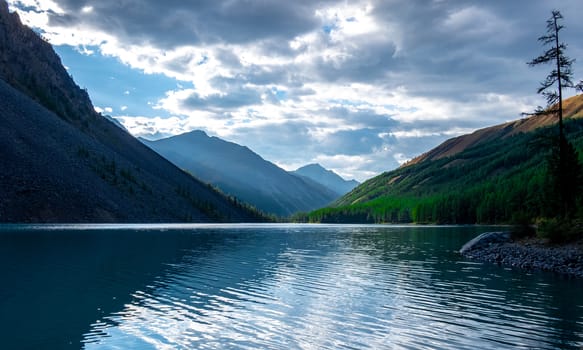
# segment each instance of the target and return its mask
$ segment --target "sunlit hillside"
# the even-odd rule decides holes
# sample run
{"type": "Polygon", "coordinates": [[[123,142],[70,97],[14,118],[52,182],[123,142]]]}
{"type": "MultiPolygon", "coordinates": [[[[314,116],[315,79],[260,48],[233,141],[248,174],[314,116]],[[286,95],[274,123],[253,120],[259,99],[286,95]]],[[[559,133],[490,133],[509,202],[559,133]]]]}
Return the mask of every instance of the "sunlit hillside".
{"type": "MultiPolygon", "coordinates": [[[[550,151],[553,137],[558,133],[553,116],[533,116],[527,118],[479,130],[473,133],[448,140],[434,149],[418,157],[399,169],[384,173],[367,181],[337,201],[332,207],[317,210],[304,219],[317,222],[409,222],[432,223],[508,223],[520,217],[534,218],[544,216],[547,209],[543,200],[544,193],[549,190],[544,165],[550,151]]],[[[565,100],[566,121],[565,125],[567,137],[581,153],[583,147],[583,94],[565,100]]]]}

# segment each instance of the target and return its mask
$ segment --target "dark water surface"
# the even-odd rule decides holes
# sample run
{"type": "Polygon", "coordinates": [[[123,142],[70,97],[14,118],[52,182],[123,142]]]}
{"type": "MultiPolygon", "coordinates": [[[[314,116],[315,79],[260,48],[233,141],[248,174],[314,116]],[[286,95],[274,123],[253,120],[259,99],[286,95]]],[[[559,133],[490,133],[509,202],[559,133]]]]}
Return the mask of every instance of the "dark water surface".
{"type": "Polygon", "coordinates": [[[349,226],[253,225],[224,225],[38,226],[0,225],[0,349],[296,349],[580,349],[583,345],[583,281],[541,272],[531,273],[468,261],[456,254],[462,244],[487,228],[479,227],[349,226]]]}

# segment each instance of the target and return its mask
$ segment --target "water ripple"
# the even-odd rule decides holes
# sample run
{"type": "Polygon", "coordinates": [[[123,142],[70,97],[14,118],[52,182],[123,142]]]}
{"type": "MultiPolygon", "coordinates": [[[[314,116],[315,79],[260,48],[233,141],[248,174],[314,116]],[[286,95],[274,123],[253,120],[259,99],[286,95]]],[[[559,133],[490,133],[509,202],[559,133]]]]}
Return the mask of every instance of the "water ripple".
{"type": "MultiPolygon", "coordinates": [[[[526,273],[465,260],[454,252],[465,241],[480,232],[479,228],[428,228],[365,226],[281,226],[223,227],[214,230],[206,226],[201,230],[179,227],[157,233],[151,227],[142,242],[141,252],[148,252],[147,258],[138,255],[114,259],[116,269],[106,269],[99,277],[101,300],[110,299],[108,311],[99,306],[81,342],[86,349],[358,349],[371,348],[386,349],[577,349],[583,346],[583,281],[564,279],[545,273],[526,273]],[[159,247],[176,252],[171,255],[158,257],[159,247]],[[149,268],[136,269],[136,262],[149,268]]],[[[77,275],[86,274],[87,265],[63,262],[43,266],[47,269],[56,268],[77,275]]],[[[118,227],[115,235],[109,235],[109,240],[120,239],[118,227]]],[[[104,247],[111,243],[101,236],[104,247]]]]}

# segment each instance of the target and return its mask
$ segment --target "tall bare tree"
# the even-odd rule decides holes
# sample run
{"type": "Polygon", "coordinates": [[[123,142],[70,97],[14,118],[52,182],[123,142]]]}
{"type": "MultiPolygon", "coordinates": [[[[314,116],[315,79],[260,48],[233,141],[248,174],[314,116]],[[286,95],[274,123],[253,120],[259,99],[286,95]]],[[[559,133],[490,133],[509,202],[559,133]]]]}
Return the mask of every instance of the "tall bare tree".
{"type": "Polygon", "coordinates": [[[558,115],[559,137],[557,147],[550,162],[553,185],[557,192],[560,211],[564,217],[574,209],[579,178],[579,167],[577,153],[574,148],[566,139],[564,131],[563,114],[563,89],[572,88],[583,90],[583,81],[575,85],[572,80],[573,76],[572,66],[575,60],[569,58],[566,54],[567,45],[560,41],[559,34],[564,27],[559,22],[564,18],[558,10],[554,10],[546,25],[546,34],[537,39],[544,47],[548,47],[545,52],[528,63],[529,67],[544,64],[550,64],[554,67],[541,84],[537,92],[545,96],[547,103],[546,108],[538,107],[534,114],[549,114],[558,115]]]}
{"type": "Polygon", "coordinates": [[[551,17],[547,21],[547,29],[546,34],[538,38],[538,41],[542,43],[544,47],[549,47],[545,52],[528,63],[529,66],[536,66],[542,64],[554,64],[553,69],[541,84],[537,92],[545,96],[547,101],[547,108],[540,107],[534,112],[537,114],[557,114],[559,118],[559,128],[560,138],[564,139],[563,113],[562,102],[564,88],[574,88],[575,86],[572,81],[573,74],[572,65],[575,60],[567,57],[565,53],[567,45],[559,39],[560,31],[565,27],[558,22],[564,18],[558,10],[554,10],[551,17]]]}

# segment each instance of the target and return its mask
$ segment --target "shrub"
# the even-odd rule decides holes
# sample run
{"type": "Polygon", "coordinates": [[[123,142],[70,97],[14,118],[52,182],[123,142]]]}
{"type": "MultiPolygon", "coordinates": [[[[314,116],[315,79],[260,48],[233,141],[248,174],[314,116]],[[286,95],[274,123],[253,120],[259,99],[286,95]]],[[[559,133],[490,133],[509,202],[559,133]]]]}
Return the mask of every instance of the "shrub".
{"type": "Polygon", "coordinates": [[[583,222],[579,220],[575,220],[553,218],[549,219],[541,219],[538,224],[537,236],[548,239],[550,243],[563,243],[573,241],[579,238],[583,237],[583,222]]]}

